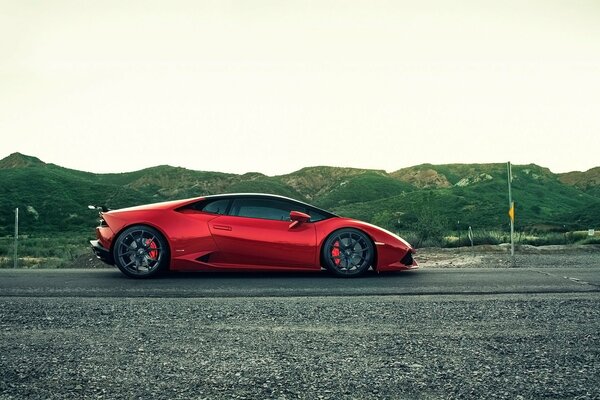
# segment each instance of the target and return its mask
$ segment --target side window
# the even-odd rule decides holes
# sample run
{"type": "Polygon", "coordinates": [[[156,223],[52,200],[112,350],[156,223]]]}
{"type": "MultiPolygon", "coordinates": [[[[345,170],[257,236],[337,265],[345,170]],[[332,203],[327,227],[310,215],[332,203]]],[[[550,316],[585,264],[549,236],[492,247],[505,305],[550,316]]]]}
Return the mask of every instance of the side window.
{"type": "Polygon", "coordinates": [[[217,214],[225,214],[230,201],[229,199],[221,199],[219,200],[215,200],[207,203],[202,207],[200,211],[217,214]]]}
{"type": "Polygon", "coordinates": [[[230,215],[237,216],[275,220],[289,221],[289,215],[291,210],[303,211],[293,204],[288,202],[271,199],[247,198],[234,199],[231,209],[230,215]]]}
{"type": "Polygon", "coordinates": [[[306,211],[310,216],[310,222],[315,222],[320,221],[327,218],[326,217],[324,214],[323,214],[315,210],[310,209],[306,211]]]}

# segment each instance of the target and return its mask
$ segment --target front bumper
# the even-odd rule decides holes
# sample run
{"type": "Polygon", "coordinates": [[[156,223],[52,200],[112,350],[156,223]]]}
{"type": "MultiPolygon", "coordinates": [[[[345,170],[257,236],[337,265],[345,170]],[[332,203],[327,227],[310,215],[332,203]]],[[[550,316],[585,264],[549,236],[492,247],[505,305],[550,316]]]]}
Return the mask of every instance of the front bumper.
{"type": "Polygon", "coordinates": [[[411,250],[406,253],[406,254],[399,262],[407,267],[413,267],[418,266],[418,265],[414,259],[413,256],[413,250],[411,250]]]}
{"type": "Polygon", "coordinates": [[[401,249],[390,246],[383,243],[380,244],[376,242],[378,246],[378,260],[377,271],[382,272],[393,271],[412,270],[420,268],[417,262],[413,257],[414,251],[413,249],[401,249]]]}
{"type": "Polygon", "coordinates": [[[99,242],[98,240],[91,240],[90,243],[93,251],[97,258],[110,265],[114,265],[114,260],[112,255],[110,251],[102,246],[99,242]]]}

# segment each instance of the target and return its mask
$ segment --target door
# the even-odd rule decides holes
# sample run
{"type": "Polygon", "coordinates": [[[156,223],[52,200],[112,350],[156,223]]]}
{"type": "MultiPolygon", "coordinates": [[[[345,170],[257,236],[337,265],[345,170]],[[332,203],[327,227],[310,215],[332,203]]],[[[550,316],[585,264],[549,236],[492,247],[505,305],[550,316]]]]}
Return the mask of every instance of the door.
{"type": "Polygon", "coordinates": [[[289,213],[293,210],[305,212],[302,206],[283,200],[268,198],[256,198],[249,197],[234,199],[228,215],[219,216],[209,222],[209,228],[219,250],[211,258],[211,263],[220,264],[230,264],[242,266],[289,267],[315,267],[316,253],[316,233],[314,224],[309,222],[297,224],[290,229],[289,213]]]}

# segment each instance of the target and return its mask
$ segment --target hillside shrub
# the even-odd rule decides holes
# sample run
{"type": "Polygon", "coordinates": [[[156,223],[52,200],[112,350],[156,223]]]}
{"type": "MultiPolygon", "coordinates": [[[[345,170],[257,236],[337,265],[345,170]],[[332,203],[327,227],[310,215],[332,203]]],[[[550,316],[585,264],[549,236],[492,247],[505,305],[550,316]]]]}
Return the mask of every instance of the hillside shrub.
{"type": "Polygon", "coordinates": [[[579,244],[600,244],[600,236],[592,236],[594,237],[589,237],[579,242],[579,244]]]}
{"type": "Polygon", "coordinates": [[[447,220],[441,217],[431,209],[426,207],[416,214],[417,218],[412,230],[417,233],[417,240],[415,246],[418,247],[424,247],[441,246],[443,242],[443,238],[447,230],[447,220]]]}

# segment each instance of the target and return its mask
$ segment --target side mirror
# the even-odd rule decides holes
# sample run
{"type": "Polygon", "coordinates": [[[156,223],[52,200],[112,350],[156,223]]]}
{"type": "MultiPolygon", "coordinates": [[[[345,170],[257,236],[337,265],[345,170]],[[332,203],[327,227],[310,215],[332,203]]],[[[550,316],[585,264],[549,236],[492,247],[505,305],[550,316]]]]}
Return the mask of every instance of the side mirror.
{"type": "Polygon", "coordinates": [[[302,212],[296,211],[291,211],[290,214],[290,219],[292,222],[289,226],[290,229],[297,225],[301,223],[304,223],[310,221],[311,216],[307,214],[302,212]]]}

